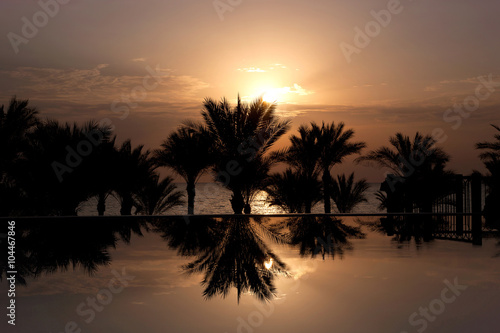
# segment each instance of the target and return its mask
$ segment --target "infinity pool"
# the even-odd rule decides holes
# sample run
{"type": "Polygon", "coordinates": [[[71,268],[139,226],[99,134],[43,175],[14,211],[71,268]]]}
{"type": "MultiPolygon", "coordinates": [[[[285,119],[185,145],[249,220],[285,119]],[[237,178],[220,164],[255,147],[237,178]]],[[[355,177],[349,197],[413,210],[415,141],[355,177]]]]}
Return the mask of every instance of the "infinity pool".
{"type": "Polygon", "coordinates": [[[6,259],[2,257],[2,307],[7,314],[10,299],[15,299],[15,326],[8,324],[9,318],[4,315],[0,328],[4,332],[236,332],[499,332],[498,316],[500,305],[500,248],[497,237],[484,238],[482,246],[474,246],[470,243],[415,235],[409,237],[387,236],[378,217],[331,217],[213,218],[203,217],[187,219],[181,217],[155,221],[108,219],[38,220],[16,221],[16,297],[6,297],[11,284],[6,279],[6,259]]]}

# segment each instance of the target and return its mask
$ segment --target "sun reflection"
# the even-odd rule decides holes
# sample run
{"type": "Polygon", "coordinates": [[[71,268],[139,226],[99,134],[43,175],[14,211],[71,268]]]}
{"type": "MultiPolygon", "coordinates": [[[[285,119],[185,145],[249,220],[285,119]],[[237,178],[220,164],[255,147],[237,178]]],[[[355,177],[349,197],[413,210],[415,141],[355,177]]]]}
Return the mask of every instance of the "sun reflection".
{"type": "Polygon", "coordinates": [[[265,268],[269,270],[269,268],[270,270],[273,264],[273,259],[271,258],[270,257],[269,261],[264,262],[264,264],[265,268]]]}

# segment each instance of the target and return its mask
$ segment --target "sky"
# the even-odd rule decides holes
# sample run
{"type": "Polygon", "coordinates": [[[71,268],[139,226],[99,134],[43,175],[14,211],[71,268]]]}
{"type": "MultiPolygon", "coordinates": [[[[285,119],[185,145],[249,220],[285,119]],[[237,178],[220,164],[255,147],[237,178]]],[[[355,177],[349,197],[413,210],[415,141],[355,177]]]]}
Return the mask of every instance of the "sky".
{"type": "MultiPolygon", "coordinates": [[[[284,147],[299,125],[311,122],[345,122],[346,127],[355,129],[355,139],[367,142],[365,152],[388,144],[388,138],[398,132],[412,136],[418,131],[425,134],[437,134],[442,148],[451,155],[450,169],[468,175],[474,170],[484,170],[473,145],[479,141],[492,140],[495,131],[489,124],[500,124],[500,47],[496,32],[500,31],[500,2],[491,0],[402,0],[316,1],[294,0],[142,0],[69,0],[1,0],[0,34],[0,104],[6,104],[13,95],[26,100],[38,108],[42,116],[70,122],[82,122],[92,119],[109,123],[114,127],[120,142],[130,137],[134,145],[142,144],[153,150],[183,121],[200,119],[203,99],[225,97],[234,102],[239,94],[246,101],[260,96],[278,103],[277,115],[292,119],[292,130],[276,144],[276,148],[284,147]]],[[[333,173],[356,171],[357,176],[376,182],[384,178],[385,171],[356,165],[349,158],[344,165],[333,168],[333,173]]]]}

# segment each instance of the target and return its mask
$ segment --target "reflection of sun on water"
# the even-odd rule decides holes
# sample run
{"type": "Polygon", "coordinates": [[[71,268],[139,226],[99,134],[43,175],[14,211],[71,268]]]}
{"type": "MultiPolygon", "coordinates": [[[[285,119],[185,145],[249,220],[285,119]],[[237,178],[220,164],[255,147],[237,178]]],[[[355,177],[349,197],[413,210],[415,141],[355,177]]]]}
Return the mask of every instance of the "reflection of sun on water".
{"type": "Polygon", "coordinates": [[[264,262],[264,264],[265,268],[269,270],[272,267],[273,263],[273,259],[271,258],[270,257],[269,261],[264,262]]]}

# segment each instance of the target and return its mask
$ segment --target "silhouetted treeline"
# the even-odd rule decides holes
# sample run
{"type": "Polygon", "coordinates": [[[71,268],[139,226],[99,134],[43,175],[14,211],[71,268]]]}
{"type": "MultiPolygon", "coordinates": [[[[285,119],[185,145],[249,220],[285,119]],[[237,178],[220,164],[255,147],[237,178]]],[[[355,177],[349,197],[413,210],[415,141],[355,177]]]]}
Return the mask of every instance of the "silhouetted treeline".
{"type": "MultiPolygon", "coordinates": [[[[202,121],[187,121],[167,136],[160,148],[153,151],[146,150],[142,145],[133,146],[129,139],[117,145],[117,139],[108,124],[91,121],[84,124],[62,124],[55,120],[40,118],[37,109],[13,97],[7,108],[0,107],[0,216],[39,215],[76,215],[81,204],[95,197],[99,216],[106,212],[106,200],[111,194],[119,200],[121,215],[140,214],[151,215],[164,213],[173,207],[183,204],[183,193],[177,190],[171,177],[161,179],[157,168],[165,167],[182,177],[186,183],[188,214],[193,214],[197,182],[204,173],[212,173],[214,181],[232,191],[230,202],[235,214],[250,213],[252,201],[259,192],[266,191],[268,204],[278,206],[287,212],[310,213],[316,204],[323,202],[325,213],[335,212],[348,213],[366,199],[365,192],[369,188],[365,179],[355,180],[355,174],[334,174],[335,166],[343,162],[349,155],[360,154],[367,143],[354,140],[354,130],[346,128],[344,122],[301,125],[296,135],[290,135],[290,146],[277,151],[271,151],[272,145],[290,129],[290,121],[276,116],[276,104],[264,102],[261,98],[247,104],[240,100],[233,106],[225,99],[217,101],[208,98],[203,102],[202,121]],[[271,174],[271,169],[280,162],[286,164],[286,171],[271,174]]],[[[372,163],[391,171],[377,196],[381,202],[381,207],[393,212],[431,212],[434,203],[446,197],[455,190],[454,173],[446,168],[449,157],[436,143],[433,137],[423,135],[417,132],[413,139],[400,133],[390,138],[391,147],[382,147],[358,158],[357,162],[372,163]]],[[[490,189],[485,212],[494,217],[494,208],[498,202],[499,134],[494,142],[478,143],[477,148],[486,150],[481,156],[490,173],[487,179],[490,189]]]]}

